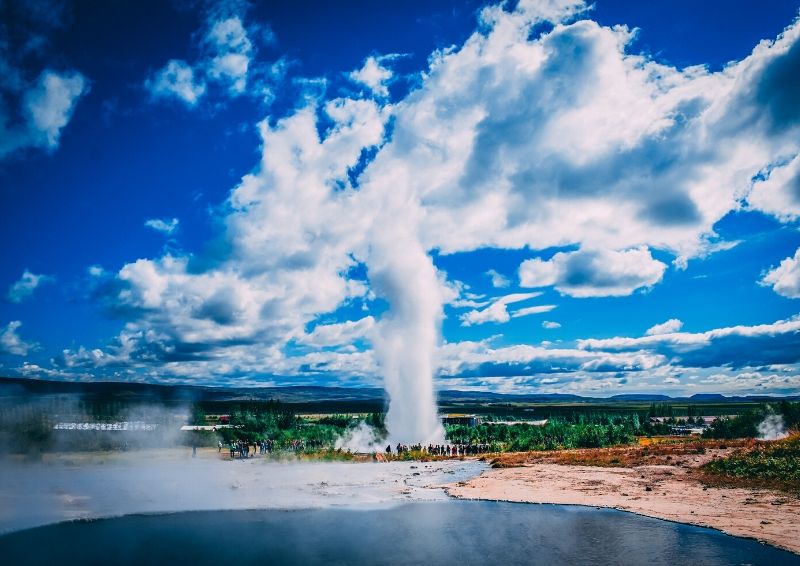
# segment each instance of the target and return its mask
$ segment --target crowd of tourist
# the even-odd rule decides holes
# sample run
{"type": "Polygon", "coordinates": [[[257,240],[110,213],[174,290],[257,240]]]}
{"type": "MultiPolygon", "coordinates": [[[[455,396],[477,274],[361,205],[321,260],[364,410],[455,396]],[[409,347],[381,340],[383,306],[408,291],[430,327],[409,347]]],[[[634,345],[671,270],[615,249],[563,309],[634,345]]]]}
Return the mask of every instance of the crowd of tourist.
{"type": "MultiPolygon", "coordinates": [[[[237,456],[241,459],[250,457],[250,451],[252,446],[252,457],[257,454],[265,455],[271,453],[274,449],[275,445],[274,440],[267,440],[250,442],[239,440],[230,442],[228,446],[231,459],[235,459],[237,456]]],[[[218,444],[218,451],[222,451],[223,445],[221,440],[218,444]]]]}
{"type": "MultiPolygon", "coordinates": [[[[407,445],[398,443],[395,448],[397,455],[409,452],[417,452],[433,456],[454,457],[483,454],[490,451],[490,445],[486,444],[449,444],[445,445],[439,444],[435,445],[431,444],[427,446],[421,444],[407,445]]],[[[388,445],[385,450],[386,454],[392,454],[392,446],[388,445]]]]}
{"type": "MultiPolygon", "coordinates": [[[[229,443],[228,447],[231,459],[244,459],[258,455],[269,455],[281,446],[278,446],[275,440],[269,439],[256,441],[237,440],[229,443]]],[[[305,441],[294,439],[282,446],[283,449],[295,452],[301,452],[307,450],[317,450],[323,448],[322,442],[317,440],[309,440],[305,441]]],[[[218,452],[222,451],[224,445],[221,440],[218,443],[218,452]]]]}
{"type": "MultiPolygon", "coordinates": [[[[458,457],[478,455],[491,451],[491,446],[487,444],[430,444],[426,446],[422,444],[407,445],[399,443],[393,448],[391,444],[385,447],[385,454],[390,456],[394,453],[398,455],[414,452],[422,455],[444,457],[458,457]]],[[[269,439],[257,441],[248,441],[238,440],[230,442],[228,446],[231,460],[238,458],[244,459],[258,455],[269,455],[278,448],[274,440],[269,439]]],[[[318,450],[324,448],[322,441],[310,440],[304,442],[300,440],[292,440],[284,444],[283,449],[295,452],[302,452],[308,450],[318,450]]],[[[220,441],[218,445],[218,452],[222,451],[224,444],[220,441]]]]}

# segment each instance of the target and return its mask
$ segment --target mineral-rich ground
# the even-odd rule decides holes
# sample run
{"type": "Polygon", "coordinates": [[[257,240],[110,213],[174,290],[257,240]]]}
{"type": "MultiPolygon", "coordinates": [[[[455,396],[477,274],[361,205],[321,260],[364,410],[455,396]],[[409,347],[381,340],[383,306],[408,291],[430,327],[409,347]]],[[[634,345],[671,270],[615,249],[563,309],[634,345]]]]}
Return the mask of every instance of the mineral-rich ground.
{"type": "Polygon", "coordinates": [[[447,487],[448,494],[456,498],[494,500],[535,503],[568,504],[614,508],[652,517],[714,528],[732,535],[753,538],[800,554],[800,498],[798,494],[779,490],[732,484],[726,486],[702,473],[699,467],[714,458],[724,457],[740,447],[734,442],[730,445],[718,443],[702,449],[689,445],[665,447],[576,450],[502,455],[493,461],[493,468],[472,479],[455,482],[447,487]]]}

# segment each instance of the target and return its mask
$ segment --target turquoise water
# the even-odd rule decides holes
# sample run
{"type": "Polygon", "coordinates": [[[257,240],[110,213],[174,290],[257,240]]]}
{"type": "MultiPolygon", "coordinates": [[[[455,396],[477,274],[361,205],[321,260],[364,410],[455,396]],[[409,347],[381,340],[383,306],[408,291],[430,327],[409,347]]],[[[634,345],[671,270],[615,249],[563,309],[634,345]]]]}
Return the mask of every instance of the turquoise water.
{"type": "Polygon", "coordinates": [[[581,507],[472,501],[415,502],[392,508],[361,510],[352,508],[195,512],[160,515],[137,515],[108,519],[64,523],[16,532],[0,537],[0,556],[4,564],[152,564],[175,563],[208,564],[543,564],[720,565],[743,564],[800,564],[798,556],[750,540],[734,538],[717,531],[657,520],[618,511],[581,507]]]}

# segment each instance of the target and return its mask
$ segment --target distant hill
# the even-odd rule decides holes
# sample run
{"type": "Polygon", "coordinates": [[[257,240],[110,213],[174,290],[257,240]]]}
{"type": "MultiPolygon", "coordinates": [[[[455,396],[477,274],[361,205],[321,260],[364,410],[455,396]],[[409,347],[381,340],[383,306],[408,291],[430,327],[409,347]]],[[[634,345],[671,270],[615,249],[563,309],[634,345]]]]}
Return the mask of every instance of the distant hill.
{"type": "Polygon", "coordinates": [[[620,394],[609,397],[608,399],[618,401],[635,401],[639,402],[646,401],[669,401],[674,399],[666,395],[652,394],[620,394]]]}
{"type": "MultiPolygon", "coordinates": [[[[72,382],[0,377],[0,399],[12,400],[17,398],[68,395],[78,395],[89,398],[109,398],[124,401],[175,403],[180,402],[227,402],[277,400],[288,403],[307,404],[326,402],[380,405],[385,402],[385,392],[378,388],[359,388],[312,386],[262,387],[219,387],[118,382],[72,382]]],[[[594,403],[693,402],[698,403],[721,402],[753,402],[783,399],[800,400],[800,396],[781,397],[757,396],[743,396],[729,397],[719,394],[698,394],[685,398],[654,394],[621,394],[606,398],[595,398],[569,394],[508,394],[474,391],[444,390],[438,392],[439,403],[444,405],[473,404],[594,403]]]]}
{"type": "Polygon", "coordinates": [[[690,397],[691,400],[702,401],[708,402],[709,401],[718,401],[727,399],[724,395],[719,394],[695,394],[690,397]]]}
{"type": "Polygon", "coordinates": [[[28,395],[41,396],[71,394],[88,396],[138,399],[144,401],[160,401],[164,402],[181,401],[195,402],[210,401],[232,401],[277,400],[289,403],[321,401],[340,401],[383,400],[384,390],[376,388],[355,388],[312,386],[268,387],[259,388],[255,387],[239,388],[181,385],[170,385],[124,382],[77,382],[51,381],[20,378],[0,378],[0,397],[19,397],[28,395]]]}

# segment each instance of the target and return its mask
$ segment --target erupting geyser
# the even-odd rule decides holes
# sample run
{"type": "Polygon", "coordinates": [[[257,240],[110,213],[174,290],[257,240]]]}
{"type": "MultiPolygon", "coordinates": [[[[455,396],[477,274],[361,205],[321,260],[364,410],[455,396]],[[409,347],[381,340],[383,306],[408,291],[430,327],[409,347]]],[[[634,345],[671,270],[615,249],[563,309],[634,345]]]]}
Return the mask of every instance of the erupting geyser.
{"type": "Polygon", "coordinates": [[[374,351],[384,379],[384,385],[389,401],[386,423],[390,442],[434,444],[443,440],[443,429],[438,419],[433,380],[442,316],[442,287],[431,259],[417,237],[415,207],[397,191],[382,208],[388,213],[380,215],[372,234],[369,267],[370,277],[376,291],[389,302],[390,308],[378,324],[373,339],[374,351]]]}

